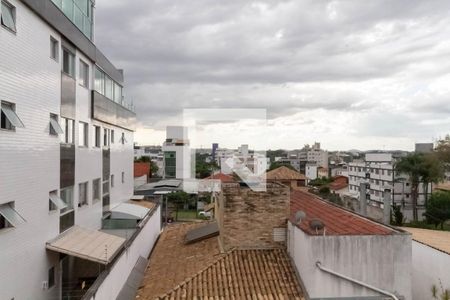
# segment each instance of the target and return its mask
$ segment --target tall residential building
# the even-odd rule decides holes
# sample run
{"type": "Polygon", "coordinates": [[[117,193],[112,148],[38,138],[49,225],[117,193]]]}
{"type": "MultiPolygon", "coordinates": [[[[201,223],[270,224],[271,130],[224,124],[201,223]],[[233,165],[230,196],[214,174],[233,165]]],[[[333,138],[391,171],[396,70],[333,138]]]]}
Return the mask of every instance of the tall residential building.
{"type": "MultiPolygon", "coordinates": [[[[354,161],[348,164],[349,190],[349,194],[358,199],[360,192],[360,183],[368,183],[367,194],[368,203],[374,206],[383,207],[384,194],[387,189],[391,193],[393,201],[400,206],[407,220],[413,220],[411,189],[411,185],[408,176],[404,174],[398,174],[394,168],[395,163],[398,158],[393,156],[392,153],[367,153],[364,160],[354,161]]],[[[419,187],[418,206],[418,215],[421,220],[422,214],[425,210],[425,203],[426,195],[424,187],[421,183],[419,187]]],[[[431,192],[431,185],[428,188],[428,197],[431,192]]]]}
{"type": "Polygon", "coordinates": [[[191,153],[188,136],[188,128],[180,126],[167,126],[166,131],[166,140],[163,144],[162,150],[164,158],[163,159],[163,167],[164,171],[163,176],[165,178],[170,178],[185,179],[192,178],[191,153]]]}
{"type": "MultiPolygon", "coordinates": [[[[83,283],[83,288],[88,288],[92,278],[77,282],[83,273],[74,274],[77,264],[72,255],[60,249],[53,243],[61,238],[69,238],[75,227],[80,232],[104,235],[98,231],[114,206],[130,199],[133,194],[133,135],[135,115],[123,98],[122,91],[124,83],[123,72],[115,67],[94,44],[94,0],[1,0],[0,53],[0,99],[1,103],[0,158],[0,299],[68,299],[67,288],[73,288],[79,292],[83,289],[76,285],[83,283]]],[[[88,245],[103,255],[107,264],[114,253],[113,248],[105,247],[106,241],[100,245],[88,245]]]]}

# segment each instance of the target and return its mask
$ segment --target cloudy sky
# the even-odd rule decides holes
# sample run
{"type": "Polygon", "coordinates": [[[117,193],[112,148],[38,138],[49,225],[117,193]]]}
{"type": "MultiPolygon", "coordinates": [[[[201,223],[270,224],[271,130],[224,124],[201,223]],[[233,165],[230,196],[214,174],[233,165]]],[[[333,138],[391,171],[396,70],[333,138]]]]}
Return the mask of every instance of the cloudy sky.
{"type": "Polygon", "coordinates": [[[267,123],[261,126],[260,122],[254,123],[210,122],[198,129],[205,133],[196,144],[207,148],[211,142],[219,142],[221,146],[234,147],[244,142],[257,149],[300,148],[305,144],[320,141],[324,148],[331,150],[360,149],[413,149],[415,142],[430,142],[450,132],[450,1],[398,0],[351,1],[289,0],[274,1],[212,0],[96,0],[96,43],[117,67],[125,69],[127,98],[135,103],[139,124],[135,141],[141,144],[161,144],[165,137],[165,126],[181,124],[183,108],[267,108],[267,123]]]}

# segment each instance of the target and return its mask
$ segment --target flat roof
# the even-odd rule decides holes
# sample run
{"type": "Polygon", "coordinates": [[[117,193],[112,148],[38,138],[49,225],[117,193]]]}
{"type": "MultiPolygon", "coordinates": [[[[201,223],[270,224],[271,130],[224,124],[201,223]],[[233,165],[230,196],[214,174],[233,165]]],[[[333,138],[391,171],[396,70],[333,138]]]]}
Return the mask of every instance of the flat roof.
{"type": "Polygon", "coordinates": [[[357,214],[336,206],[326,201],[315,195],[303,190],[291,190],[290,209],[290,221],[306,233],[312,235],[323,235],[324,231],[317,232],[310,227],[310,222],[314,219],[319,219],[325,225],[325,235],[389,235],[397,232],[392,228],[376,222],[357,214]],[[307,216],[298,224],[296,224],[295,215],[297,211],[303,211],[307,216]]]}
{"type": "Polygon", "coordinates": [[[105,265],[110,263],[126,240],[124,238],[98,231],[84,228],[78,226],[74,226],[59,235],[54,239],[46,243],[46,248],[53,251],[73,256],[105,265]]]}
{"type": "Polygon", "coordinates": [[[402,227],[402,229],[412,234],[412,239],[417,242],[427,245],[435,249],[450,255],[450,231],[443,231],[426,229],[406,227],[402,227]]]}

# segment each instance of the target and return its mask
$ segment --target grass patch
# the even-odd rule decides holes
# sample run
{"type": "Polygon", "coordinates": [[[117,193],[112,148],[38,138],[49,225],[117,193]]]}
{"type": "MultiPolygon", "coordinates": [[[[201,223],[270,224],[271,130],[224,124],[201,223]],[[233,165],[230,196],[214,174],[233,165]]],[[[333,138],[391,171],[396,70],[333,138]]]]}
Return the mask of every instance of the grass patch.
{"type": "MultiPolygon", "coordinates": [[[[185,220],[196,219],[198,218],[197,211],[195,210],[178,210],[177,220],[185,220]]],[[[176,213],[175,212],[172,214],[176,216],[176,213]]]]}

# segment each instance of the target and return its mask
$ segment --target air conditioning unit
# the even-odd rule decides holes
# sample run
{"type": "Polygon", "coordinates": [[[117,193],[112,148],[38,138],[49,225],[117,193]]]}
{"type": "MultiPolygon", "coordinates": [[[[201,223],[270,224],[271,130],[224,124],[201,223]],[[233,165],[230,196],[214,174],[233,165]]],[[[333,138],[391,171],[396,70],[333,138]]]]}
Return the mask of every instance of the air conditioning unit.
{"type": "Polygon", "coordinates": [[[48,281],[43,281],[42,284],[42,288],[43,290],[47,290],[49,288],[48,281]]]}

